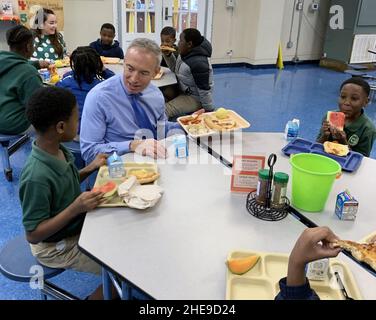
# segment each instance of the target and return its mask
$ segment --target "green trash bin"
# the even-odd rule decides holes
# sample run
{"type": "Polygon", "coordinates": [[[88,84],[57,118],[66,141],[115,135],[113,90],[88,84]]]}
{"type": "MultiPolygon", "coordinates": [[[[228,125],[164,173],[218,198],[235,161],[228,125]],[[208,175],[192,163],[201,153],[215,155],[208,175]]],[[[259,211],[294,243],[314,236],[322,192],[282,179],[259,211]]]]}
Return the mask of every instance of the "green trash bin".
{"type": "Polygon", "coordinates": [[[290,163],[292,166],[292,205],[305,211],[312,212],[319,212],[323,210],[333,185],[336,178],[340,176],[341,170],[339,163],[332,159],[324,156],[310,153],[302,153],[300,154],[292,155],[290,159],[290,163]]]}

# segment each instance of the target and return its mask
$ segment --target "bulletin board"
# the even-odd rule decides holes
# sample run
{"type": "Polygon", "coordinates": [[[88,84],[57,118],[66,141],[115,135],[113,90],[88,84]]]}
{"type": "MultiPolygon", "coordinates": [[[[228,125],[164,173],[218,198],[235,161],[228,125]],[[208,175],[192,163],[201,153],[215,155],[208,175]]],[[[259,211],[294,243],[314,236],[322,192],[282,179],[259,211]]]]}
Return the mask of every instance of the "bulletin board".
{"type": "Polygon", "coordinates": [[[56,14],[58,23],[58,31],[64,31],[64,19],[63,0],[18,0],[18,8],[20,19],[22,24],[30,28],[30,19],[35,16],[36,6],[41,6],[45,8],[51,9],[56,14]]]}

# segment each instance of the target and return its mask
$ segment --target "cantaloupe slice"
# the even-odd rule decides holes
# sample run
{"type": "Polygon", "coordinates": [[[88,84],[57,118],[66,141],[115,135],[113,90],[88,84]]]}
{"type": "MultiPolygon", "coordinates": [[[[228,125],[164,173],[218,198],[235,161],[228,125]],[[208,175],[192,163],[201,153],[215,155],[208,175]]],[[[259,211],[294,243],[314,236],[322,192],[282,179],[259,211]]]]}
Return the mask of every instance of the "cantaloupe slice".
{"type": "Polygon", "coordinates": [[[246,257],[230,259],[227,261],[227,265],[230,271],[235,274],[241,275],[247,272],[253,268],[257,263],[260,257],[259,255],[254,255],[246,257]]]}

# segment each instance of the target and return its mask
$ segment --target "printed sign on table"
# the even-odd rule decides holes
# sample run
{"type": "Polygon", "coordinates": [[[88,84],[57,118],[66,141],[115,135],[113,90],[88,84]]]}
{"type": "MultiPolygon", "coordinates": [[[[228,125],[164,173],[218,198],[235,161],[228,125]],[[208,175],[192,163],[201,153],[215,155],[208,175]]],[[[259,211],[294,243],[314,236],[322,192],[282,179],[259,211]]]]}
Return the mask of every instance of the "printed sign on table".
{"type": "Polygon", "coordinates": [[[239,156],[234,156],[233,162],[231,184],[231,192],[237,192],[248,193],[253,192],[257,190],[258,176],[258,171],[264,168],[265,164],[265,157],[260,156],[244,155],[239,156]]]}

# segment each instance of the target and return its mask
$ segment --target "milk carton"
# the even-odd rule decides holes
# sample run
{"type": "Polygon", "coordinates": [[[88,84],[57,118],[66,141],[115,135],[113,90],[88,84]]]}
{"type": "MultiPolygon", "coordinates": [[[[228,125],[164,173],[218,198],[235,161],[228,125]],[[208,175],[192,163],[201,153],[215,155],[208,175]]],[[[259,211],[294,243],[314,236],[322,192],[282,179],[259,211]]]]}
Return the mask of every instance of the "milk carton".
{"type": "Polygon", "coordinates": [[[292,121],[288,121],[285,127],[285,138],[287,141],[291,141],[298,137],[299,133],[300,124],[300,120],[298,119],[293,119],[292,121]]]}
{"type": "Polygon", "coordinates": [[[41,78],[43,82],[48,83],[46,82],[50,82],[51,77],[50,72],[46,69],[41,69],[38,71],[41,78]]]}
{"type": "Polygon", "coordinates": [[[120,156],[115,152],[107,159],[107,163],[109,170],[109,174],[111,178],[121,178],[125,176],[125,170],[123,162],[120,156]]]}
{"type": "Polygon", "coordinates": [[[320,259],[322,260],[317,260],[310,263],[306,266],[306,275],[309,280],[323,281],[328,278],[329,263],[329,259],[320,259]]]}
{"type": "Polygon", "coordinates": [[[173,142],[174,142],[175,150],[175,154],[177,158],[186,158],[188,155],[188,150],[186,136],[184,135],[177,135],[179,136],[175,136],[173,142]]]}
{"type": "Polygon", "coordinates": [[[356,219],[356,215],[358,210],[359,202],[352,196],[348,190],[346,190],[338,195],[337,198],[335,210],[335,214],[337,215],[340,220],[348,220],[353,221],[356,219]]]}

